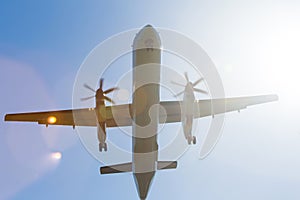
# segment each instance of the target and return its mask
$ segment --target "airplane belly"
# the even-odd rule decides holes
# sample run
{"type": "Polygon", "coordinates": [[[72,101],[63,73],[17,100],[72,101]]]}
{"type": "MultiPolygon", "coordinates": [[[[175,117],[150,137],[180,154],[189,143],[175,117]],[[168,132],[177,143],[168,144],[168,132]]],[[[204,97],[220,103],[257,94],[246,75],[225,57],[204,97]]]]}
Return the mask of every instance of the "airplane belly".
{"type": "Polygon", "coordinates": [[[133,122],[132,129],[133,133],[132,137],[133,153],[133,163],[132,168],[138,192],[141,199],[146,199],[152,181],[155,174],[158,155],[157,133],[158,129],[159,119],[160,89],[160,68],[161,60],[160,39],[157,32],[149,25],[143,28],[137,35],[134,40],[133,49],[133,99],[132,106],[133,122]]]}
{"type": "Polygon", "coordinates": [[[134,88],[132,108],[133,118],[133,153],[134,172],[148,172],[156,170],[157,152],[158,148],[157,139],[157,135],[159,119],[160,88],[159,81],[160,83],[160,67],[161,55],[159,49],[140,49],[134,51],[134,64],[133,77],[134,83],[133,88],[134,88]]]}

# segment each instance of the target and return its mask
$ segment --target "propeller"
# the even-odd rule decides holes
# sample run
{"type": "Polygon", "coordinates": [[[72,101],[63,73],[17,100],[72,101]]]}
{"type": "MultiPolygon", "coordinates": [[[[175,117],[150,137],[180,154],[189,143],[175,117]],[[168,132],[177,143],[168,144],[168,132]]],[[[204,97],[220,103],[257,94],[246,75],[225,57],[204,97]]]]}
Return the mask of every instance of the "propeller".
{"type": "Polygon", "coordinates": [[[187,82],[190,82],[188,76],[187,72],[185,72],[184,75],[187,82]]]}
{"type": "Polygon", "coordinates": [[[95,93],[96,93],[96,91],[88,85],[86,84],[84,84],[84,87],[90,90],[95,93]]]}
{"type": "Polygon", "coordinates": [[[81,101],[85,101],[91,99],[95,97],[95,95],[93,96],[82,98],[81,97],[81,101]]]}
{"type": "MultiPolygon", "coordinates": [[[[195,83],[190,82],[187,72],[185,72],[184,75],[185,78],[187,83],[188,84],[184,85],[183,84],[172,81],[171,82],[172,84],[184,87],[188,87],[186,86],[191,85],[194,92],[196,92],[204,94],[208,94],[208,92],[204,90],[196,88],[194,87],[196,86],[201,82],[205,80],[202,78],[201,78],[194,82],[195,83]]],[[[185,92],[185,90],[183,90],[183,91],[173,96],[175,96],[175,97],[179,96],[185,92]]]]}
{"type": "Polygon", "coordinates": [[[186,86],[184,85],[183,84],[172,81],[171,82],[172,84],[184,87],[186,86]]]}
{"type": "Polygon", "coordinates": [[[83,98],[81,98],[81,101],[85,101],[96,97],[96,94],[99,92],[103,94],[99,96],[101,96],[104,98],[100,100],[103,101],[105,100],[113,104],[115,103],[112,99],[104,95],[107,94],[108,94],[118,89],[119,88],[115,87],[108,89],[104,91],[103,91],[102,87],[103,89],[103,83],[104,81],[102,77],[99,82],[99,89],[96,91],[91,87],[89,85],[85,84],[83,86],[93,92],[96,93],[95,95],[83,98]]]}

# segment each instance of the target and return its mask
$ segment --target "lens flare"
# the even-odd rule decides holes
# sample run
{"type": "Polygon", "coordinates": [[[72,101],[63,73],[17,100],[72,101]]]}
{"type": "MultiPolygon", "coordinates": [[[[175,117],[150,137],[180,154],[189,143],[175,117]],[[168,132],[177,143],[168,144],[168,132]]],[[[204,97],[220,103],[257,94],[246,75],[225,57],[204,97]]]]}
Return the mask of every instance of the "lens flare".
{"type": "Polygon", "coordinates": [[[55,152],[51,154],[51,157],[56,160],[60,160],[62,157],[62,156],[61,152],[55,152]]]}

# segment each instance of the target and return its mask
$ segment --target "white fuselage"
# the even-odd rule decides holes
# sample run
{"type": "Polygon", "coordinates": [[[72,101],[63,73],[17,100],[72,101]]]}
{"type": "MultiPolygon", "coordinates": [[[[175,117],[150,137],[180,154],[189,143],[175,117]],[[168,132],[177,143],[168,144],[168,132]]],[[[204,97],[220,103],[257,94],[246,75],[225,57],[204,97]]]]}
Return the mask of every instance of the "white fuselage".
{"type": "Polygon", "coordinates": [[[155,174],[158,156],[157,134],[159,121],[160,86],[160,81],[161,47],[159,35],[152,26],[148,25],[143,28],[137,35],[134,40],[133,49],[133,100],[132,104],[133,124],[133,135],[132,139],[133,151],[133,172],[138,192],[141,199],[146,199],[153,178],[155,174]]]}

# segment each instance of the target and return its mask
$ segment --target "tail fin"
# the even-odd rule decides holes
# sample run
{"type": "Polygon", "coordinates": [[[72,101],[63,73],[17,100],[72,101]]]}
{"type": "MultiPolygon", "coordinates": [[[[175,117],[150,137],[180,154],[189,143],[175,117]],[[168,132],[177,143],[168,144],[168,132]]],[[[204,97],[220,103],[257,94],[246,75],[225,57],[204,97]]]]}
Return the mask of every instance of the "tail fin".
{"type": "MultiPolygon", "coordinates": [[[[132,172],[132,167],[133,169],[132,163],[123,163],[125,164],[121,164],[109,166],[105,166],[100,168],[100,173],[103,174],[123,173],[128,172],[132,172]]],[[[177,161],[157,161],[157,170],[174,169],[178,168],[177,167],[177,161]]]]}

